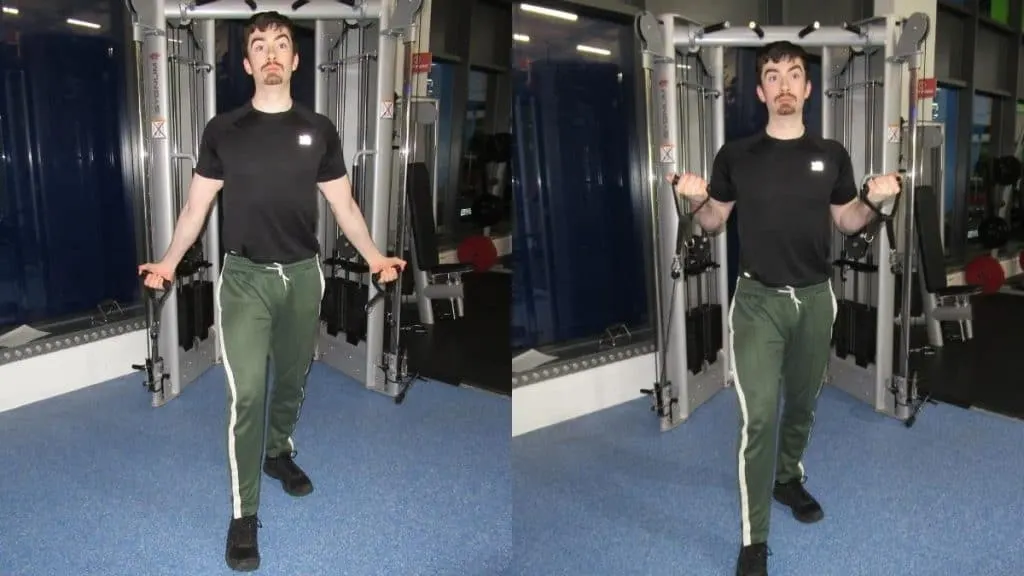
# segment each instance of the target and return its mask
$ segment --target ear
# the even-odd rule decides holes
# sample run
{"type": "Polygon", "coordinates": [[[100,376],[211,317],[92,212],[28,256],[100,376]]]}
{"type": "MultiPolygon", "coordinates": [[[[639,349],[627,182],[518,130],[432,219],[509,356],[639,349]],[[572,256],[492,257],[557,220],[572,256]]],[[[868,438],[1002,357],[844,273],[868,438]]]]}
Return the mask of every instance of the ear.
{"type": "Polygon", "coordinates": [[[252,67],[247,57],[243,58],[243,66],[248,75],[252,75],[253,73],[252,67]]]}
{"type": "Polygon", "coordinates": [[[806,85],[804,97],[805,100],[809,98],[812,92],[813,88],[811,81],[808,79],[806,83],[806,85]]]}
{"type": "Polygon", "coordinates": [[[761,86],[759,84],[756,88],[756,90],[758,97],[762,103],[766,103],[766,98],[763,90],[761,86]]]}
{"type": "Polygon", "coordinates": [[[299,61],[299,57],[298,53],[294,53],[293,58],[292,68],[292,72],[294,72],[298,67],[299,61]]]}

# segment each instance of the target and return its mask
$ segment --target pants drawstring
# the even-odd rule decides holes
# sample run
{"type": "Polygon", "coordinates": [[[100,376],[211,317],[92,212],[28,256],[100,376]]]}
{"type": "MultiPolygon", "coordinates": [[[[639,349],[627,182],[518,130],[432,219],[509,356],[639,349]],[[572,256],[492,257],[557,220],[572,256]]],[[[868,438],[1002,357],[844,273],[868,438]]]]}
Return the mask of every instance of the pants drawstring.
{"type": "Polygon", "coordinates": [[[795,288],[791,286],[788,286],[784,289],[778,289],[778,293],[789,293],[790,298],[793,302],[797,312],[799,313],[801,301],[797,298],[795,288]]]}
{"type": "Polygon", "coordinates": [[[276,270],[281,278],[286,290],[288,287],[288,282],[291,280],[285,275],[282,263],[279,263],[272,266],[267,266],[266,269],[271,270],[276,270]]]}

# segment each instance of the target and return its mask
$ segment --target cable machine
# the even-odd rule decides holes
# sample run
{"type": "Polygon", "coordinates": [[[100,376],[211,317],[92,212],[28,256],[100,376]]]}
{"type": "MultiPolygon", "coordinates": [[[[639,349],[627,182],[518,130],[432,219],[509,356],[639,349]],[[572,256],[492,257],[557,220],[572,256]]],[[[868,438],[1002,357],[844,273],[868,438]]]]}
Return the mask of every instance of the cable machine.
{"type": "MultiPolygon", "coordinates": [[[[216,20],[243,20],[260,11],[276,11],[296,21],[315,21],[316,111],[332,118],[341,133],[355,194],[375,244],[396,254],[403,254],[406,169],[413,107],[396,105],[396,80],[411,86],[411,58],[422,0],[399,0],[385,4],[382,0],[212,0],[186,3],[130,0],[139,84],[138,113],[143,145],[144,187],[139,192],[145,224],[144,259],[151,262],[168,248],[195,167],[202,130],[216,113],[216,20]],[[396,210],[391,210],[392,196],[397,194],[396,210]]],[[[175,286],[145,299],[150,353],[144,364],[134,366],[145,374],[153,406],[160,406],[181,394],[184,388],[222,358],[213,320],[218,297],[213,287],[220,272],[221,253],[218,206],[214,204],[205,231],[178,268],[175,286]]],[[[329,332],[322,322],[318,353],[321,360],[374,390],[400,400],[407,382],[399,329],[400,289],[381,290],[369,277],[365,263],[340,248],[338,227],[321,195],[318,233],[329,283],[340,269],[361,290],[349,290],[362,298],[357,304],[366,326],[350,335],[329,332]]]]}
{"type": "MultiPolygon", "coordinates": [[[[676,15],[655,16],[646,12],[639,15],[634,25],[642,48],[647,117],[647,158],[652,284],[652,314],[656,336],[656,382],[643,392],[650,395],[663,432],[676,427],[719,391],[731,385],[726,232],[709,237],[693,223],[687,207],[677,199],[665,177],[668,173],[693,172],[709,181],[711,161],[725,142],[725,48],[752,48],[783,40],[804,46],[821,46],[823,78],[829,78],[840,53],[876,55],[879,62],[858,98],[848,99],[839,136],[831,107],[823,105],[823,138],[837,138],[857,132],[863,149],[850,149],[855,173],[865,182],[872,175],[903,171],[903,192],[895,201],[879,208],[881,214],[874,228],[849,238],[839,235],[838,243],[859,242],[863,248],[858,263],[868,258],[878,263],[873,273],[861,267],[863,282],[871,285],[871,362],[864,366],[834,355],[830,364],[833,384],[888,415],[911,423],[921,403],[909,364],[909,330],[901,330],[894,367],[896,275],[915,269],[914,194],[919,172],[917,86],[922,46],[929,25],[926,14],[916,13],[907,18],[887,16],[835,27],[810,26],[761,26],[754,22],[740,29],[727,22],[703,26],[676,15]],[[907,97],[906,118],[900,110],[907,97]]],[[[910,318],[912,282],[901,283],[901,318],[910,318]]],[[[823,102],[829,103],[830,81],[816,87],[823,102]]]]}

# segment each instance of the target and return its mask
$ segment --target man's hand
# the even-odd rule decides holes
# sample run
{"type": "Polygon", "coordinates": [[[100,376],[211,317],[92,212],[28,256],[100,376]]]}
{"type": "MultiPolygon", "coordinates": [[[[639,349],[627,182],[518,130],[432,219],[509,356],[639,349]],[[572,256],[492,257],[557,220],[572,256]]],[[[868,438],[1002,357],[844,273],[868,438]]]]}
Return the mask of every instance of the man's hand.
{"type": "Polygon", "coordinates": [[[403,271],[406,266],[406,262],[398,258],[381,256],[368,261],[369,270],[371,274],[379,274],[379,282],[382,284],[397,280],[399,271],[403,271]]]}
{"type": "Polygon", "coordinates": [[[707,184],[703,178],[694,174],[689,173],[679,174],[666,174],[666,179],[670,184],[678,177],[674,187],[675,193],[690,202],[692,207],[698,205],[708,198],[707,188],[707,184]]]}
{"type": "Polygon", "coordinates": [[[147,287],[154,290],[165,290],[165,283],[173,283],[175,278],[175,270],[177,266],[165,261],[143,264],[138,267],[138,274],[144,277],[143,283],[147,287]]]}
{"type": "Polygon", "coordinates": [[[897,172],[888,174],[877,176],[869,180],[867,184],[868,188],[867,200],[875,206],[879,206],[887,202],[897,195],[901,190],[900,176],[897,172]]]}

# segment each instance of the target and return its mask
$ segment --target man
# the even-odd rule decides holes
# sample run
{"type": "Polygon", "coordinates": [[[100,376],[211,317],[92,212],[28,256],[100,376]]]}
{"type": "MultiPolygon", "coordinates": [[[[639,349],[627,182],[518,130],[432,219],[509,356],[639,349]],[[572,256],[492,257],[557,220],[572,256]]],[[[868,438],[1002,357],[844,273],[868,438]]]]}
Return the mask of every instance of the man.
{"type": "Polygon", "coordinates": [[[227,253],[218,285],[219,301],[217,320],[228,391],[227,449],[233,513],[227,536],[226,562],[233,570],[257,570],[260,561],[257,539],[260,470],[282,483],[284,490],[295,497],[312,493],[312,481],[294,462],[295,449],[292,437],[304,397],[305,383],[314,352],[324,280],[319,264],[317,189],[324,195],[343,233],[384,283],[394,281],[406,262],[384,256],[375,246],[353,197],[338,134],[331,120],[292,101],[289,82],[298,65],[291,20],[273,11],[256,14],[245,24],[245,71],[254,78],[255,91],[250,104],[213,118],[204,129],[198,164],[169,248],[161,261],[140,266],[147,287],[159,289],[164,281],[173,281],[176,267],[200,233],[216,195],[224,188],[222,242],[227,253]],[[270,399],[269,424],[265,420],[267,354],[274,360],[274,390],[270,399]],[[264,451],[264,426],[269,427],[264,451]]]}
{"type": "MultiPolygon", "coordinates": [[[[757,54],[758,98],[766,104],[769,117],[765,131],[754,136],[726,144],[715,157],[710,186],[693,174],[679,176],[674,189],[688,201],[700,226],[710,234],[720,231],[737,201],[743,205],[737,222],[740,242],[739,277],[729,315],[732,371],[741,417],[738,463],[742,541],[737,576],[767,576],[769,516],[772,497],[789,508],[800,522],[812,523],[824,518],[820,504],[802,487],[805,479],[802,461],[814,419],[815,408],[827,368],[836,304],[831,285],[831,219],[843,233],[854,234],[872,221],[875,212],[859,199],[849,154],[839,143],[806,134],[802,118],[803,105],[813,90],[807,76],[807,54],[799,47],[785,41],[765,45],[757,54]],[[781,422],[777,422],[780,396],[785,400],[781,422]]],[[[872,178],[867,200],[876,206],[895,196],[901,188],[895,174],[872,178]]]]}

